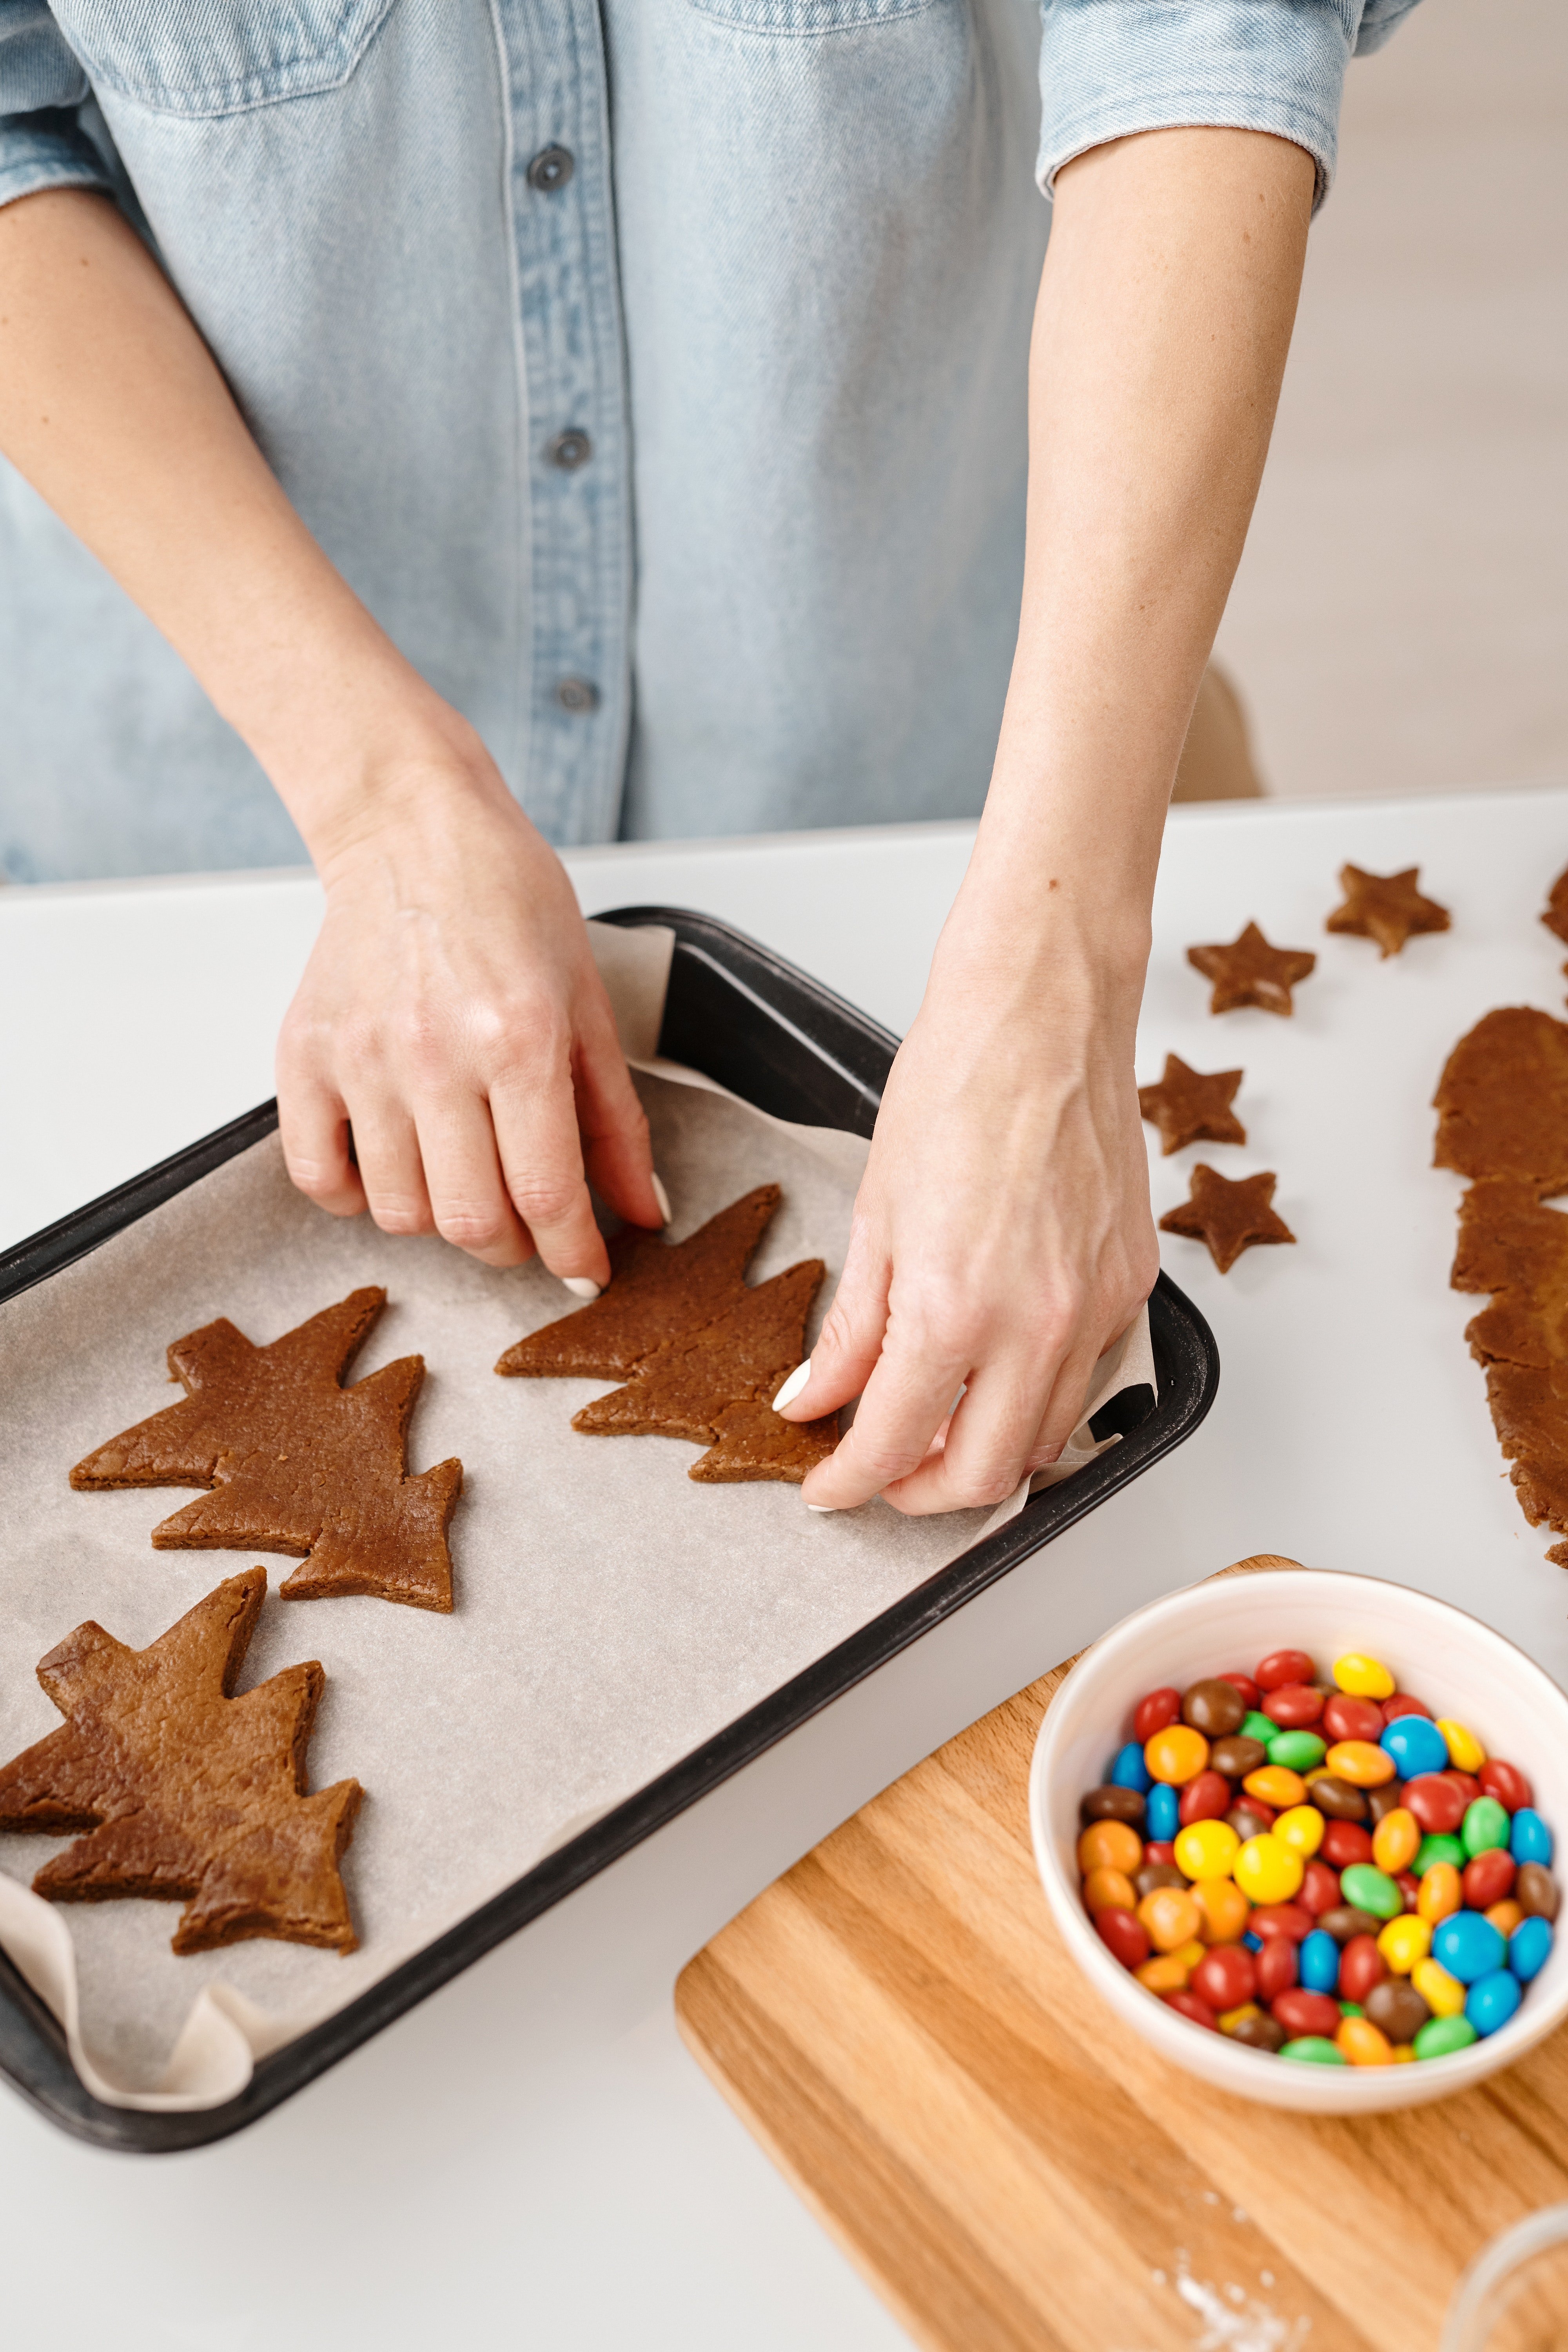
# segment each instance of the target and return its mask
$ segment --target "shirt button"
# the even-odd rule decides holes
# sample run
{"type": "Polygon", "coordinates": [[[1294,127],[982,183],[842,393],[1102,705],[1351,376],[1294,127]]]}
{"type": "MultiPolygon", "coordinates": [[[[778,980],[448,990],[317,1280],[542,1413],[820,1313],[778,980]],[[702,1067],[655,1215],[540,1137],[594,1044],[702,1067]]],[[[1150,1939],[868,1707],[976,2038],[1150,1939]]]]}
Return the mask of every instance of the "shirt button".
{"type": "Polygon", "coordinates": [[[554,193],[564,187],[574,175],[574,159],[571,152],[558,144],[551,144],[540,151],[527,165],[526,176],[530,185],[539,193],[554,193]]]}
{"type": "Polygon", "coordinates": [[[595,709],[599,702],[599,692],[595,683],[579,677],[569,677],[560,680],[555,689],[557,700],[563,709],[573,714],[586,714],[595,709]]]}
{"type": "Polygon", "coordinates": [[[568,428],[555,436],[547,446],[545,454],[549,462],[560,469],[570,471],[575,470],[587,462],[593,454],[593,446],[590,435],[579,428],[568,428]]]}

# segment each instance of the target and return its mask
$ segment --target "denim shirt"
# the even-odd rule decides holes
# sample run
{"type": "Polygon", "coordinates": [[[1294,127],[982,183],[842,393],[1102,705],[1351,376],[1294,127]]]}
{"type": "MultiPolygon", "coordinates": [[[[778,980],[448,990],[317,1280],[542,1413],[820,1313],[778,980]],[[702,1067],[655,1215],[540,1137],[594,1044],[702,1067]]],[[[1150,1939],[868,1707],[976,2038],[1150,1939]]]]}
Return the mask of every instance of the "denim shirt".
{"type": "MultiPolygon", "coordinates": [[[[1055,171],[1092,144],[1154,126],[1226,123],[1277,132],[1309,150],[1327,190],[1345,60],[1378,44],[1412,0],[0,0],[0,202],[68,185],[113,195],[153,246],[293,503],[331,559],[423,676],[473,720],[530,814],[558,844],[968,815],[983,802],[1014,645],[1022,566],[1027,348],[1055,171]]],[[[16,474],[0,463],[0,866],[18,880],[294,862],[303,848],[258,766],[153,628],[16,474]]]]}

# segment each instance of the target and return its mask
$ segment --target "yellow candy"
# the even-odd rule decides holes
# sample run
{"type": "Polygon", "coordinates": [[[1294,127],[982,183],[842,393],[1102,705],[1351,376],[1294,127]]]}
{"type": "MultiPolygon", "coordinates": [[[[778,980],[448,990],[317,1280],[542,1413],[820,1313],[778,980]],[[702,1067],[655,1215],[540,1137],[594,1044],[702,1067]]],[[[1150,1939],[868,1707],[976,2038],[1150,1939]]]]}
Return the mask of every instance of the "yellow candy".
{"type": "Polygon", "coordinates": [[[1166,1957],[1182,1964],[1190,1978],[1192,1971],[1205,1955],[1208,1947],[1195,1937],[1180,1946],[1166,1957]]]}
{"type": "Polygon", "coordinates": [[[1397,1807],[1385,1813],[1373,1830],[1373,1860],[1376,1866],[1391,1877],[1397,1877],[1413,1862],[1422,1842],[1422,1832],[1414,1815],[1405,1807],[1397,1807]]]}
{"type": "Polygon", "coordinates": [[[1300,1853],[1267,1831],[1245,1842],[1237,1857],[1234,1868],[1236,1883],[1253,1903],[1264,1905],[1288,1902],[1300,1890],[1305,1872],[1305,1860],[1300,1853]]]}
{"type": "Polygon", "coordinates": [[[1415,1914],[1402,1914],[1388,1921],[1377,1936],[1377,1948],[1394,1975],[1408,1975],[1428,1956],[1433,1936],[1433,1924],[1415,1914]]]}
{"type": "Polygon", "coordinates": [[[1506,1939],[1510,1937],[1521,1923],[1524,1916],[1521,1906],[1516,1899],[1507,1898],[1491,1906],[1485,1912],[1484,1916],[1506,1939]]]}
{"type": "Polygon", "coordinates": [[[1250,2001],[1218,2015],[1217,2023],[1222,2032],[1232,2034],[1239,2024],[1262,2014],[1258,2003],[1250,2001]]]}
{"type": "Polygon", "coordinates": [[[1131,1880],[1122,1871],[1110,1867],[1100,1866],[1090,1872],[1084,1881],[1083,1898],[1086,1909],[1092,1915],[1108,1908],[1135,1909],[1138,1897],[1131,1880]]]}
{"type": "Polygon", "coordinates": [[[1435,1960],[1428,1957],[1418,1961],[1411,1973],[1411,1981],[1435,2015],[1444,2017],[1458,2015],[1463,2011],[1467,1997],[1465,1986],[1451,1976],[1435,1960]]]}
{"type": "Polygon", "coordinates": [[[1144,1748],[1144,1762],[1153,1780],[1182,1787],[1207,1767],[1209,1745],[1202,1734],[1183,1723],[1172,1724],[1152,1736],[1144,1748]]]}
{"type": "Polygon", "coordinates": [[[1380,1662],[1364,1654],[1348,1653],[1336,1662],[1332,1670],[1335,1685],[1347,1695],[1378,1700],[1388,1698],[1396,1688],[1394,1675],[1380,1662]]]}
{"type": "Polygon", "coordinates": [[[1188,1982],[1189,1971],[1184,1963],[1177,1959],[1174,1955],[1162,1955],[1149,1958],[1139,1966],[1133,1973],[1140,1983],[1153,1993],[1184,1990],[1188,1982]]]}
{"type": "Polygon", "coordinates": [[[1393,2061],[1393,2050],[1387,2038],[1376,2025],[1364,2017],[1344,2017],[1334,2036],[1335,2044],[1352,2065],[1370,2066],[1386,2065],[1393,2061]]]}
{"type": "Polygon", "coordinates": [[[1300,1805],[1305,1795],[1305,1783],[1298,1774],[1285,1767],[1266,1765],[1247,1776],[1243,1782],[1244,1790],[1277,1811],[1300,1805]]]}
{"type": "Polygon", "coordinates": [[[1305,1859],[1310,1858],[1320,1848],[1326,1826],[1324,1817],[1317,1808],[1309,1804],[1301,1804],[1290,1808],[1279,1814],[1273,1825],[1273,1834],[1298,1852],[1305,1859]]]}
{"type": "Polygon", "coordinates": [[[1179,1948],[1197,1938],[1203,1917],[1196,1904],[1186,1891],[1167,1885],[1154,1889],[1138,1904],[1136,1915],[1147,1931],[1158,1953],[1173,1955],[1179,1948]]]}
{"type": "Polygon", "coordinates": [[[1447,1747],[1450,1764],[1457,1769],[1472,1774],[1477,1773],[1487,1759],[1487,1752],[1481,1744],[1468,1729],[1452,1719],[1438,1718],[1436,1727],[1442,1733],[1447,1747]]]}
{"type": "Polygon", "coordinates": [[[1331,1773],[1358,1788],[1374,1788],[1394,1778],[1396,1769],[1393,1757],[1380,1747],[1368,1741],[1346,1740],[1338,1743],[1330,1748],[1324,1760],[1331,1773]]]}
{"type": "Polygon", "coordinates": [[[1190,1890],[1203,1915],[1204,1925],[1200,1932],[1210,1944],[1237,1942],[1246,1931],[1251,1909],[1247,1897],[1230,1877],[1197,1881],[1190,1890]]]}
{"type": "Polygon", "coordinates": [[[1400,2063],[1415,2062],[1415,2054],[1413,2045],[1407,2044],[1396,2045],[1392,2050],[1392,2058],[1394,2063],[1400,2063]]]}
{"type": "Polygon", "coordinates": [[[1102,1868],[1120,1871],[1130,1877],[1140,1866],[1143,1853],[1142,1841],[1128,1823],[1110,1818],[1092,1823],[1082,1831],[1078,1843],[1077,1857],[1080,1871],[1087,1876],[1102,1868]]]}
{"type": "Polygon", "coordinates": [[[1463,1904],[1462,1884],[1459,1870],[1451,1863],[1437,1863],[1429,1867],[1420,1879],[1416,1914],[1435,1926],[1461,1908],[1463,1904]]]}
{"type": "Polygon", "coordinates": [[[1235,1829],[1223,1819],[1209,1819],[1189,1824],[1179,1831],[1173,1843],[1173,1858],[1176,1865],[1189,1880],[1205,1881],[1222,1879],[1231,1873],[1241,1842],[1235,1829]]]}

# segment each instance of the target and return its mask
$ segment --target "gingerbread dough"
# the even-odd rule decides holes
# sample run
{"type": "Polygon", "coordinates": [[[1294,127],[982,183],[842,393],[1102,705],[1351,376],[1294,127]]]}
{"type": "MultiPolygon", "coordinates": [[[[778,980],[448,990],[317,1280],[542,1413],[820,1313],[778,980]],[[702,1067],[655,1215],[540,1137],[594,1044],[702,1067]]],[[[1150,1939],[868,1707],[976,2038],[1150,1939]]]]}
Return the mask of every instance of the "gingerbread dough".
{"type": "Polygon", "coordinates": [[[1326,918],[1326,929],[1331,933],[1364,936],[1376,941],[1384,960],[1399,952],[1413,934],[1444,931],[1451,926],[1448,910],[1420,894],[1416,887],[1420,869],[1415,866],[1384,877],[1373,875],[1348,863],[1341,868],[1339,878],[1345,902],[1326,918]]]}
{"type": "Polygon", "coordinates": [[[1219,1271],[1226,1274],[1247,1247],[1260,1244],[1293,1244],[1296,1237],[1270,1206],[1277,1182],[1276,1173],[1268,1171],[1235,1181],[1226,1179],[1203,1162],[1192,1169],[1189,1201],[1170,1210],[1160,1219],[1160,1229],[1205,1242],[1219,1271]]]}
{"type": "Polygon", "coordinates": [[[1255,1006],[1287,1018],[1293,1013],[1292,988],[1313,971],[1317,957],[1311,951],[1273,948],[1255,922],[1249,922],[1234,943],[1194,946],[1187,950],[1187,961],[1213,982],[1210,1009],[1215,1015],[1245,1006],[1255,1006]]]}
{"type": "Polygon", "coordinates": [[[1246,1129],[1230,1108],[1245,1075],[1240,1068],[1214,1074],[1198,1074],[1173,1054],[1167,1055],[1162,1081],[1138,1089],[1142,1118],[1158,1126],[1164,1157],[1198,1139],[1246,1145],[1246,1129]]]}

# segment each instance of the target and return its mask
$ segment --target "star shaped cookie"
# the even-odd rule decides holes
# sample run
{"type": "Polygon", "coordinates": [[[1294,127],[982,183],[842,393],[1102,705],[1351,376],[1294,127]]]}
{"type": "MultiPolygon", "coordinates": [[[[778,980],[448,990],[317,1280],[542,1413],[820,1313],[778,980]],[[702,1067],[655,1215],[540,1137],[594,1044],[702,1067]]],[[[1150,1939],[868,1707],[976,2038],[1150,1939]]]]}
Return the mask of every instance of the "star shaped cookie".
{"type": "Polygon", "coordinates": [[[1311,951],[1273,948],[1255,922],[1249,922],[1235,942],[1189,947],[1187,961],[1213,982],[1210,1011],[1215,1014],[1246,1006],[1255,1006],[1286,1018],[1293,1013],[1291,990],[1313,971],[1316,957],[1311,951]]]}
{"type": "Polygon", "coordinates": [[[1246,1145],[1246,1129],[1230,1108],[1245,1074],[1239,1069],[1212,1074],[1198,1074],[1173,1054],[1167,1055],[1162,1081],[1137,1090],[1142,1118],[1158,1127],[1163,1139],[1163,1154],[1167,1156],[1197,1139],[1246,1145]]]}
{"type": "Polygon", "coordinates": [[[1407,940],[1415,934],[1447,930],[1451,919],[1447,908],[1420,894],[1416,887],[1420,867],[1414,867],[1385,877],[1371,874],[1348,862],[1340,870],[1339,882],[1345,894],[1344,903],[1327,917],[1326,928],[1331,933],[1363,936],[1377,941],[1384,960],[1401,951],[1407,940]]]}
{"type": "Polygon", "coordinates": [[[1160,1220],[1160,1229],[1205,1242],[1219,1272],[1226,1273],[1245,1249],[1258,1244],[1293,1244],[1296,1237],[1270,1206],[1278,1178],[1273,1171],[1234,1181],[1226,1179],[1205,1163],[1196,1163],[1191,1172],[1189,1200],[1167,1212],[1160,1220]]]}

